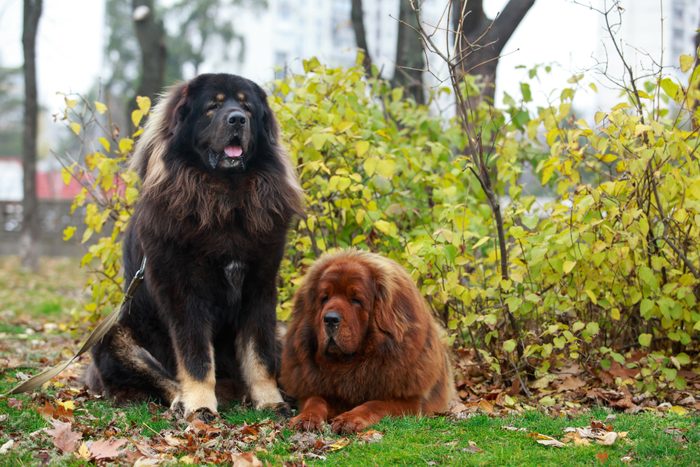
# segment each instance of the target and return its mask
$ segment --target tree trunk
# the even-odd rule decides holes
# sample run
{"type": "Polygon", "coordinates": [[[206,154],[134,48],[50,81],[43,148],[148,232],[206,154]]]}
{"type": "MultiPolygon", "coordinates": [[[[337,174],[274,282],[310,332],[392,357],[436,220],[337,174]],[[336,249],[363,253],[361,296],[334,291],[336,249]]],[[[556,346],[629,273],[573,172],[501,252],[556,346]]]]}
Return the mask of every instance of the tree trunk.
{"type": "Polygon", "coordinates": [[[372,77],[372,61],[367,43],[363,12],[364,12],[362,0],[352,0],[351,5],[351,20],[356,42],[357,48],[363,51],[364,55],[363,60],[363,66],[367,77],[372,77]]]}
{"type": "Polygon", "coordinates": [[[455,39],[458,45],[456,59],[460,66],[462,74],[480,75],[485,86],[481,98],[486,98],[489,103],[494,103],[496,71],[500,55],[511,36],[526,14],[533,5],[536,0],[510,0],[496,18],[492,20],[485,15],[483,7],[483,0],[453,0],[452,10],[453,28],[460,33],[455,39]]]}
{"type": "MultiPolygon", "coordinates": [[[[134,18],[134,25],[141,53],[141,77],[136,96],[146,96],[154,99],[161,92],[164,85],[167,52],[166,45],[166,32],[162,21],[156,17],[154,6],[154,0],[132,0],[132,12],[141,7],[148,7],[148,13],[134,18]]],[[[132,100],[130,110],[136,109],[136,102],[132,100]]]]}
{"type": "Polygon", "coordinates": [[[20,254],[23,267],[37,272],[39,264],[38,238],[39,234],[39,217],[36,187],[36,169],[38,125],[38,106],[36,72],[36,40],[39,21],[42,11],[42,0],[24,0],[23,17],[23,30],[22,39],[24,59],[24,78],[25,98],[23,140],[23,215],[20,239],[20,254]]]}
{"type": "Polygon", "coordinates": [[[403,87],[409,96],[413,97],[417,103],[421,104],[425,103],[425,92],[423,78],[423,72],[425,68],[425,58],[422,41],[420,35],[417,31],[417,17],[413,10],[411,3],[414,3],[416,9],[420,9],[421,1],[400,0],[399,19],[396,53],[396,66],[392,81],[392,87],[403,87]]]}

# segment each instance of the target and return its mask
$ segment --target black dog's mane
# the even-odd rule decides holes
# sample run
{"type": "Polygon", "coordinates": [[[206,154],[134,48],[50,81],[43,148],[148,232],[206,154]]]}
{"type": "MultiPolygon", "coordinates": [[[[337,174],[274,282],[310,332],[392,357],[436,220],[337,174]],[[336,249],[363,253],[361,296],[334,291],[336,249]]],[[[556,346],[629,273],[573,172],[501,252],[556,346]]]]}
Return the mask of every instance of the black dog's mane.
{"type": "Polygon", "coordinates": [[[194,220],[199,231],[231,225],[239,216],[248,234],[260,234],[270,231],[276,223],[285,222],[293,214],[303,215],[302,193],[286,153],[278,141],[279,128],[276,121],[267,107],[264,92],[260,90],[267,131],[262,131],[259,137],[265,139],[264,144],[256,148],[256,165],[245,173],[225,175],[214,173],[204,168],[186,164],[168,157],[175,149],[172,143],[179,124],[179,110],[188,99],[189,90],[186,83],[169,88],[151,113],[130,164],[143,180],[141,204],[152,204],[151,214],[159,217],[166,212],[174,226],[186,220],[194,220]]]}

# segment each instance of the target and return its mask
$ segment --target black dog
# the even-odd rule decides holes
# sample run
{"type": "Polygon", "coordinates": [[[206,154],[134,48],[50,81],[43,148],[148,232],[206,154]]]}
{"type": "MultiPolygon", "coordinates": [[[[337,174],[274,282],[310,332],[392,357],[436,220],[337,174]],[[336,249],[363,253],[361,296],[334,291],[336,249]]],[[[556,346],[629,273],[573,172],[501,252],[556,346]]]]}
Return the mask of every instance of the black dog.
{"type": "Polygon", "coordinates": [[[195,414],[206,418],[217,411],[216,382],[227,378],[242,381],[256,408],[286,409],[276,383],[279,350],[276,338],[276,280],[291,216],[302,213],[302,193],[287,155],[279,144],[277,124],[261,87],[246,79],[229,74],[204,74],[167,92],[153,110],[131,163],[143,180],[142,191],[124,240],[125,283],[128,284],[146,255],[145,281],[137,291],[129,310],[93,351],[94,362],[87,374],[90,388],[121,399],[148,396],[159,398],[186,417],[195,414]]]}

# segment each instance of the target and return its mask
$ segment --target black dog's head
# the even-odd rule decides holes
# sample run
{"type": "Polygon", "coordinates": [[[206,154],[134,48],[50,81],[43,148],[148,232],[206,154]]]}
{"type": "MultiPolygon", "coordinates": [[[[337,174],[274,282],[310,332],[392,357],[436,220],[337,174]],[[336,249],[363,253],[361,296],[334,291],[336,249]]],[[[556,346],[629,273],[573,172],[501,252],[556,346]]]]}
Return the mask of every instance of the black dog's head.
{"type": "Polygon", "coordinates": [[[182,86],[177,92],[179,96],[171,114],[173,119],[170,126],[173,146],[180,154],[187,154],[196,159],[191,162],[215,171],[243,172],[256,163],[261,163],[260,159],[267,153],[277,138],[277,129],[267,102],[265,92],[255,83],[239,76],[227,74],[202,74],[182,86]]]}

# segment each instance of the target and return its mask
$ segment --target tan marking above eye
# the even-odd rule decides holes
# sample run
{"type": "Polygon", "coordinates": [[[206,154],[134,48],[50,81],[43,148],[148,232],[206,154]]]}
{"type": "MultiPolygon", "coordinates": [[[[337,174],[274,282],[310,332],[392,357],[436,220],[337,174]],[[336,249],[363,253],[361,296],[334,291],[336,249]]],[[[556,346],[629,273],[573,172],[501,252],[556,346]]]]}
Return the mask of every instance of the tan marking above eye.
{"type": "Polygon", "coordinates": [[[238,92],[237,95],[238,100],[241,101],[245,101],[246,99],[246,97],[244,93],[242,92],[238,92]]]}
{"type": "Polygon", "coordinates": [[[224,101],[225,99],[225,94],[221,93],[220,93],[216,95],[216,100],[220,102],[224,101]]]}

